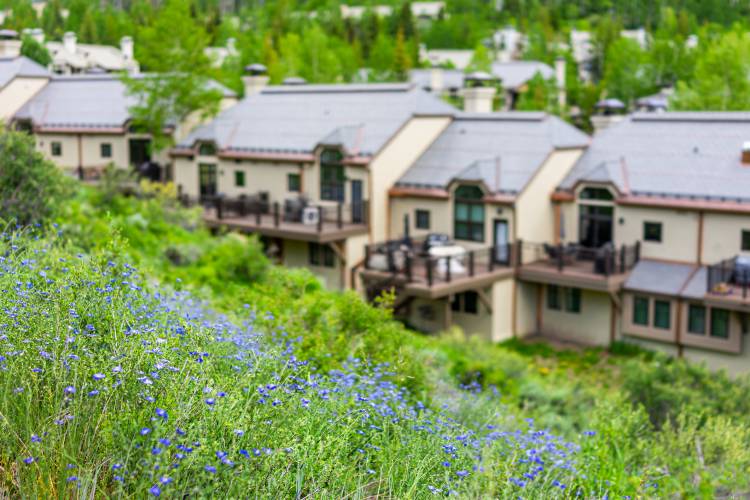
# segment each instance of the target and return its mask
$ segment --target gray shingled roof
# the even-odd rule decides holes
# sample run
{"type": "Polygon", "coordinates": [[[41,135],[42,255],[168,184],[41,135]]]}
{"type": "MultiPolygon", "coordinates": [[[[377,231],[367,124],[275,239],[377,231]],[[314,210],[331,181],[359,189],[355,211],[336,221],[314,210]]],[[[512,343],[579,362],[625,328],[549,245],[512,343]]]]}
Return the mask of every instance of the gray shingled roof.
{"type": "Polygon", "coordinates": [[[509,112],[505,113],[472,114],[461,113],[397,182],[400,186],[446,188],[453,180],[478,180],[484,182],[487,187],[496,192],[514,194],[520,192],[534,173],[543,163],[551,152],[557,149],[582,148],[588,145],[590,139],[587,135],[556,117],[538,112],[509,112]]]}
{"type": "Polygon", "coordinates": [[[0,58],[0,89],[17,77],[40,77],[38,78],[51,77],[48,70],[34,61],[24,56],[10,58],[0,58]]]}
{"type": "Polygon", "coordinates": [[[743,143],[750,140],[750,113],[716,112],[642,113],[633,115],[595,135],[590,146],[574,168],[561,184],[561,189],[571,189],[580,181],[610,181],[622,192],[629,190],[631,194],[750,202],[750,166],[741,164],[741,154],[743,143]]]}
{"type": "MultiPolygon", "coordinates": [[[[503,88],[507,90],[516,90],[530,80],[539,72],[545,80],[554,77],[554,70],[547,64],[537,61],[510,61],[508,62],[494,62],[491,67],[491,74],[500,80],[503,88]]],[[[442,74],[442,88],[463,88],[465,75],[463,71],[455,69],[443,69],[442,74]]],[[[431,87],[432,69],[415,69],[410,71],[410,81],[423,88],[431,87]]]]}
{"type": "MultiPolygon", "coordinates": [[[[100,128],[123,127],[130,118],[129,108],[137,103],[135,98],[127,96],[125,86],[115,74],[85,74],[72,76],[56,76],[36,95],[27,102],[15,115],[14,119],[31,120],[35,126],[48,127],[69,127],[100,128]]],[[[211,82],[209,87],[221,90],[226,95],[234,95],[231,91],[215,82],[211,82]]]]}
{"type": "Polygon", "coordinates": [[[413,115],[453,115],[457,110],[421,89],[409,84],[343,84],[339,85],[314,85],[269,87],[219,114],[211,123],[197,129],[179,144],[178,148],[190,148],[198,141],[213,141],[221,150],[265,152],[310,153],[320,144],[337,141],[346,148],[348,154],[372,155],[378,152],[385,144],[413,115]]]}
{"type": "Polygon", "coordinates": [[[678,295],[683,288],[695,269],[695,265],[645,260],[640,260],[633,269],[624,284],[624,289],[634,291],[667,295],[678,295]]]}

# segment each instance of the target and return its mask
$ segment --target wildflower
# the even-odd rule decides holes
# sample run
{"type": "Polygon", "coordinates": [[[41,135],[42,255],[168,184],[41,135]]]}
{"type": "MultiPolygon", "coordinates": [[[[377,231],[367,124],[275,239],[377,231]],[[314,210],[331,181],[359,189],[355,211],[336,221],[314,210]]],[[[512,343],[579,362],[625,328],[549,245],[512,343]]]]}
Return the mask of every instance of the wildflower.
{"type": "Polygon", "coordinates": [[[140,435],[143,436],[144,436],[150,433],[152,429],[145,427],[140,430],[140,435]]]}
{"type": "Polygon", "coordinates": [[[457,471],[456,474],[458,477],[463,478],[469,475],[470,473],[469,471],[463,470],[459,470],[461,471],[457,471]]]}
{"type": "Polygon", "coordinates": [[[206,400],[205,398],[205,403],[210,406],[215,404],[215,399],[213,398],[207,398],[206,400]]]}
{"type": "Polygon", "coordinates": [[[74,475],[73,476],[69,476],[67,479],[68,482],[74,482],[78,481],[78,477],[74,475]]]}
{"type": "Polygon", "coordinates": [[[168,418],[168,414],[166,410],[160,408],[156,408],[155,412],[157,416],[165,420],[169,419],[168,418]]]}
{"type": "Polygon", "coordinates": [[[26,457],[28,458],[24,458],[23,461],[26,465],[29,465],[36,461],[34,457],[26,457]]]}
{"type": "Polygon", "coordinates": [[[75,394],[76,392],[76,391],[75,387],[71,385],[72,386],[69,386],[65,387],[64,392],[66,394],[75,394]]]}
{"type": "Polygon", "coordinates": [[[101,391],[94,389],[96,390],[93,390],[89,391],[87,395],[90,397],[93,397],[99,394],[100,392],[101,391]]]}
{"type": "Polygon", "coordinates": [[[216,467],[210,465],[206,465],[203,469],[212,474],[215,474],[217,470],[216,467]]]}
{"type": "Polygon", "coordinates": [[[99,381],[104,379],[105,377],[105,375],[101,373],[97,373],[92,376],[92,377],[95,381],[99,381]]]}
{"type": "Polygon", "coordinates": [[[180,428],[176,428],[175,433],[181,436],[182,436],[186,434],[186,432],[180,428]]]}
{"type": "Polygon", "coordinates": [[[42,439],[36,434],[32,434],[31,438],[31,442],[38,443],[42,441],[42,439]]]}
{"type": "Polygon", "coordinates": [[[149,493],[154,496],[156,497],[160,496],[161,492],[161,490],[158,485],[154,485],[149,489],[149,493]]]}

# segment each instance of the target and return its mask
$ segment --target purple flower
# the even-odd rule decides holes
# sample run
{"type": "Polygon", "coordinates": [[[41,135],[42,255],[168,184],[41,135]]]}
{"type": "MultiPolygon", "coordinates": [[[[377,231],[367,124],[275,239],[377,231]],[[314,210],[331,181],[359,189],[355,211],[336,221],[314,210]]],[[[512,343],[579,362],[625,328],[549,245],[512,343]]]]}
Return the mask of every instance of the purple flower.
{"type": "Polygon", "coordinates": [[[207,398],[206,400],[205,398],[205,403],[210,406],[215,404],[215,399],[213,398],[207,398]]]}
{"type": "Polygon", "coordinates": [[[35,460],[35,458],[33,457],[26,457],[28,458],[24,458],[23,461],[26,465],[28,465],[32,464],[35,460]]]}
{"type": "Polygon", "coordinates": [[[210,465],[206,465],[203,469],[210,473],[215,474],[217,470],[216,467],[210,465]]]}
{"type": "Polygon", "coordinates": [[[76,392],[76,390],[74,386],[67,386],[66,388],[65,386],[64,393],[67,394],[75,394],[76,392]]]}
{"type": "Polygon", "coordinates": [[[456,474],[458,477],[463,478],[469,475],[470,474],[469,471],[463,470],[459,470],[461,471],[457,471],[456,474]]]}
{"type": "Polygon", "coordinates": [[[159,486],[158,485],[154,485],[149,489],[149,493],[156,497],[160,496],[161,492],[161,490],[159,486]]]}
{"type": "Polygon", "coordinates": [[[36,434],[32,434],[31,438],[31,442],[38,443],[42,441],[42,439],[36,434]]]}
{"type": "Polygon", "coordinates": [[[160,408],[156,408],[155,412],[157,416],[162,418],[165,420],[169,419],[168,418],[168,414],[166,410],[160,408]]]}
{"type": "Polygon", "coordinates": [[[73,476],[69,476],[67,479],[68,482],[73,482],[78,481],[78,477],[74,475],[73,476]]]}
{"type": "Polygon", "coordinates": [[[101,373],[97,373],[92,376],[92,377],[95,381],[99,381],[104,379],[105,377],[105,375],[101,373]]]}
{"type": "Polygon", "coordinates": [[[151,429],[146,427],[145,427],[140,430],[140,435],[143,436],[148,435],[151,431],[151,429]]]}

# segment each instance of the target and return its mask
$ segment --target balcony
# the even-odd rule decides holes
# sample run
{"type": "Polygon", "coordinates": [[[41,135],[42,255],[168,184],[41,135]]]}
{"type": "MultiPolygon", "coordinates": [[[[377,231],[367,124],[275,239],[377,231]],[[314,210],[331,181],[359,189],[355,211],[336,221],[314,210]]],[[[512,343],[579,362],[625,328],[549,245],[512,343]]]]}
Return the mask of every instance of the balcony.
{"type": "Polygon", "coordinates": [[[737,256],[706,267],[707,289],[707,297],[716,300],[730,304],[731,303],[746,306],[750,306],[750,258],[737,256]]]}
{"type": "Polygon", "coordinates": [[[578,244],[555,245],[547,244],[524,243],[522,248],[524,264],[519,271],[519,277],[527,281],[611,292],[619,290],[626,278],[628,273],[640,259],[640,242],[633,245],[623,245],[619,248],[609,245],[605,245],[597,249],[585,247],[578,244]]]}
{"type": "Polygon", "coordinates": [[[512,244],[474,249],[468,249],[455,244],[428,247],[424,241],[412,241],[407,239],[390,241],[366,246],[362,277],[369,291],[376,295],[379,290],[394,286],[405,292],[407,296],[414,296],[433,299],[487,286],[500,279],[513,276],[514,272],[513,263],[517,262],[517,246],[512,244]]]}
{"type": "Polygon", "coordinates": [[[195,199],[181,198],[183,204],[190,205],[202,204],[204,208],[204,221],[210,227],[224,227],[243,232],[257,233],[265,236],[321,243],[327,243],[366,233],[368,229],[368,201],[351,204],[339,203],[312,203],[303,198],[286,199],[283,203],[270,201],[254,196],[231,198],[223,196],[216,196],[211,198],[195,199]]]}

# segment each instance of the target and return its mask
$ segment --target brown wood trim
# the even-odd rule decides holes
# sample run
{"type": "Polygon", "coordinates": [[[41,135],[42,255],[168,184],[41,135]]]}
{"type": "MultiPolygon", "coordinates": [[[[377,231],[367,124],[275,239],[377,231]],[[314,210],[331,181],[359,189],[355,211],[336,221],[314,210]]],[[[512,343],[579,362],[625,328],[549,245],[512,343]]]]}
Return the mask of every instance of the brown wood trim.
{"type": "Polygon", "coordinates": [[[616,321],[617,309],[613,298],[610,298],[610,347],[616,340],[616,321]]]}
{"type": "Polygon", "coordinates": [[[390,189],[388,193],[390,197],[411,197],[426,198],[445,199],[449,199],[450,196],[447,190],[440,188],[428,188],[406,187],[401,187],[397,186],[390,189]]]}
{"type": "Polygon", "coordinates": [[[80,134],[78,134],[77,137],[78,160],[78,165],[79,169],[83,169],[84,167],[83,156],[83,146],[82,142],[84,137],[80,134]]]}
{"type": "Polygon", "coordinates": [[[553,205],[554,214],[553,217],[554,217],[553,224],[554,224],[553,231],[554,231],[553,240],[554,244],[557,245],[561,243],[560,238],[561,216],[561,206],[559,202],[554,202],[553,205]]]}
{"type": "Polygon", "coordinates": [[[697,263],[700,267],[702,265],[703,251],[704,229],[704,212],[700,211],[698,214],[698,230],[697,253],[697,263]]]}
{"type": "Polygon", "coordinates": [[[482,202],[488,204],[504,205],[511,206],[515,203],[516,197],[512,195],[491,194],[483,197],[482,202]]]}
{"type": "Polygon", "coordinates": [[[678,358],[682,358],[684,349],[682,343],[682,316],[683,308],[684,304],[682,300],[678,298],[676,304],[676,319],[675,323],[676,327],[675,342],[677,346],[677,350],[678,358]]]}
{"type": "Polygon", "coordinates": [[[517,329],[517,289],[518,283],[515,278],[512,283],[512,309],[511,313],[512,313],[511,317],[512,323],[511,325],[512,329],[512,335],[514,339],[518,336],[517,329]]]}
{"type": "Polygon", "coordinates": [[[620,197],[615,200],[618,205],[633,206],[641,206],[661,208],[670,208],[682,210],[691,210],[711,212],[730,213],[746,214],[750,212],[750,203],[744,203],[731,201],[689,200],[670,198],[660,198],[640,196],[629,196],[627,197],[620,197]]]}
{"type": "Polygon", "coordinates": [[[555,202],[571,202],[575,201],[575,197],[572,192],[562,191],[554,191],[550,196],[551,200],[555,202]]]}
{"type": "Polygon", "coordinates": [[[493,314],[493,310],[491,301],[490,300],[482,288],[476,290],[476,292],[480,300],[483,304],[491,316],[493,314]]]}
{"type": "Polygon", "coordinates": [[[543,330],[543,314],[544,294],[545,286],[539,284],[537,285],[536,316],[536,333],[541,334],[543,330]]]}
{"type": "Polygon", "coordinates": [[[79,134],[102,135],[119,135],[124,134],[128,131],[123,127],[64,127],[44,126],[34,127],[34,133],[43,134],[69,134],[74,135],[79,134]]]}
{"type": "Polygon", "coordinates": [[[265,160],[279,162],[315,162],[315,157],[313,154],[305,153],[280,153],[270,152],[266,153],[262,152],[229,150],[221,150],[217,152],[217,157],[223,159],[265,160]]]}
{"type": "Polygon", "coordinates": [[[444,299],[445,306],[444,313],[444,323],[445,321],[444,331],[448,331],[452,323],[452,302],[453,296],[449,296],[444,299]]]}

